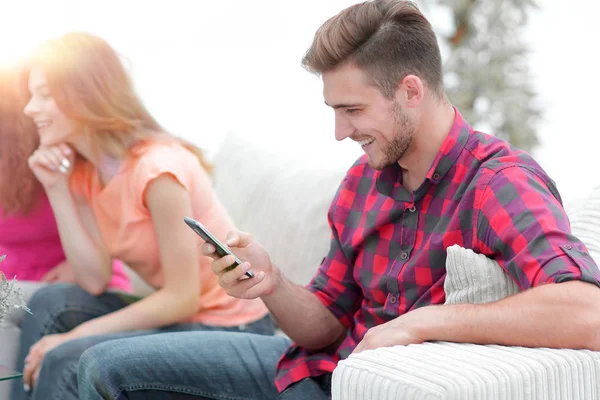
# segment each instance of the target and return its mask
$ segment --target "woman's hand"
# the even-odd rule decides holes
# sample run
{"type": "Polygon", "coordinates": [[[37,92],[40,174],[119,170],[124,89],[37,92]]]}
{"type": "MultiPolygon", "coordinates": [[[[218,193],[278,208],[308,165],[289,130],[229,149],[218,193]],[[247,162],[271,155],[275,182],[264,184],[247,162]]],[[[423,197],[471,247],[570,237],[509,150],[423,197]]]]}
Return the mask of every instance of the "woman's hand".
{"type": "Polygon", "coordinates": [[[59,264],[46,273],[40,281],[50,283],[57,282],[76,283],[75,275],[69,263],[65,259],[65,261],[59,264]]]}
{"type": "Polygon", "coordinates": [[[30,348],[29,353],[25,359],[25,365],[23,373],[24,387],[26,391],[28,391],[35,386],[39,375],[43,360],[46,354],[55,348],[71,339],[68,333],[64,333],[62,334],[57,334],[47,335],[42,338],[30,348]]]}
{"type": "Polygon", "coordinates": [[[46,190],[50,189],[58,185],[63,185],[68,186],[68,180],[71,173],[75,158],[75,153],[69,145],[65,144],[47,147],[40,147],[29,157],[28,164],[31,169],[38,180],[43,185],[46,190]]]}

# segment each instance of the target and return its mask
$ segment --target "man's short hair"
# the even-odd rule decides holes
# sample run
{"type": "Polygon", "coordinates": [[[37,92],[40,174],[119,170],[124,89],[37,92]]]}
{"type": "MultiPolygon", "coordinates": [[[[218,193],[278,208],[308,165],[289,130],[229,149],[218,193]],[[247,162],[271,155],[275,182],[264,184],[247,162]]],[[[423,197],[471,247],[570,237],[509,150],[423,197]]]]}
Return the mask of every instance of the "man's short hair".
{"type": "Polygon", "coordinates": [[[422,79],[433,93],[439,95],[443,95],[443,85],[441,55],[435,34],[429,22],[413,2],[400,0],[373,0],[357,4],[347,8],[324,23],[316,33],[312,44],[303,59],[302,64],[308,71],[319,74],[330,71],[345,63],[352,63],[363,70],[385,97],[392,98],[400,82],[408,75],[413,74],[422,79]]]}

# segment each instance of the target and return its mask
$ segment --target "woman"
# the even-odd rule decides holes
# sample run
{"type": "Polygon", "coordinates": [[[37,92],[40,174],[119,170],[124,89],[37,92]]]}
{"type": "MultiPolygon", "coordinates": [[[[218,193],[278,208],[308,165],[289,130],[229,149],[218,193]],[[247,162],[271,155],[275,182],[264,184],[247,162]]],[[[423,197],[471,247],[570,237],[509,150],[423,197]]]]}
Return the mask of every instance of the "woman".
{"type": "MultiPolygon", "coordinates": [[[[65,259],[51,207],[41,185],[37,180],[27,164],[27,159],[38,147],[39,139],[34,126],[22,113],[25,103],[18,94],[17,68],[6,67],[0,68],[0,253],[8,256],[2,264],[2,269],[8,280],[18,276],[20,284],[27,281],[56,282],[74,282],[72,271],[65,259]]],[[[115,270],[109,287],[126,291],[131,289],[126,273],[120,263],[115,263],[115,270]]]]}
{"type": "MultiPolygon", "coordinates": [[[[273,334],[273,325],[261,301],[242,301],[226,296],[211,270],[210,260],[198,253],[199,238],[183,222],[184,216],[190,216],[199,221],[220,239],[234,226],[211,188],[207,166],[196,148],[166,133],[150,115],[134,92],[132,85],[115,51],[103,39],[82,33],[71,33],[45,44],[33,55],[27,81],[31,98],[24,111],[36,123],[41,144],[29,160],[29,165],[44,188],[56,217],[67,259],[72,266],[76,280],[83,290],[73,285],[54,286],[38,292],[28,304],[35,314],[25,319],[20,356],[25,360],[24,373],[25,391],[30,391],[33,398],[77,398],[76,371],[80,354],[94,344],[117,338],[165,331],[210,329],[241,330],[269,334],[273,334]],[[110,278],[110,257],[121,259],[157,290],[149,296],[134,302],[117,294],[103,292],[110,278]]],[[[13,387],[13,399],[23,398],[23,389],[13,387]]]]}

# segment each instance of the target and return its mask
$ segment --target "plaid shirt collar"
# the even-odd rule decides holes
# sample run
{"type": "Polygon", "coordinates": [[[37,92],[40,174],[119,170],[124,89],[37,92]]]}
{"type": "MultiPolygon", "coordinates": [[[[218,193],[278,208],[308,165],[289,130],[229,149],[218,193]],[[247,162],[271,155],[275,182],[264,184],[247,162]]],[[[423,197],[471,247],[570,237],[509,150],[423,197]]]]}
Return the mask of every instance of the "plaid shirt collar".
{"type": "Polygon", "coordinates": [[[458,110],[454,107],[455,115],[454,122],[426,176],[426,182],[418,188],[413,197],[414,194],[402,187],[402,170],[398,163],[395,163],[391,166],[375,173],[377,191],[383,195],[395,199],[393,200],[411,203],[416,201],[425,194],[430,184],[436,184],[441,181],[457,160],[467,142],[471,128],[466,122],[458,110]]]}

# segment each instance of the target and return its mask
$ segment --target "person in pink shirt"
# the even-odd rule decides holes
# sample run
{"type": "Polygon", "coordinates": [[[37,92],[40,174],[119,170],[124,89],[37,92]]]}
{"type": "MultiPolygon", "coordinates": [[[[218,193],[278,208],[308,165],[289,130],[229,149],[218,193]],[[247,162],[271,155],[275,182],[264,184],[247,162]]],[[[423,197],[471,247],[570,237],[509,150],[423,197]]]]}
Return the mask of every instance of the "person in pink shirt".
{"type": "MultiPolygon", "coordinates": [[[[27,158],[38,148],[39,138],[35,132],[35,125],[23,115],[22,110],[25,103],[18,95],[17,84],[17,68],[6,66],[0,69],[0,255],[7,255],[0,267],[7,279],[18,278],[19,283],[24,281],[45,282],[75,282],[72,270],[67,261],[61,244],[55,219],[47,197],[42,187],[27,164],[27,158]]],[[[130,292],[131,286],[122,264],[115,260],[113,274],[108,288],[130,292]]]]}
{"type": "Polygon", "coordinates": [[[103,39],[84,33],[70,33],[45,44],[32,55],[26,78],[30,99],[24,110],[36,125],[41,144],[29,159],[29,166],[43,186],[55,215],[61,240],[78,285],[54,285],[38,291],[28,304],[35,316],[24,316],[19,360],[23,363],[24,386],[13,385],[12,399],[43,398],[77,399],[77,370],[80,354],[97,344],[119,338],[171,331],[209,330],[242,331],[261,334],[274,334],[274,324],[261,300],[243,300],[227,296],[212,270],[211,259],[199,253],[200,238],[184,223],[184,217],[189,216],[199,221],[222,241],[234,225],[212,188],[207,164],[198,148],[167,133],[149,113],[137,95],[117,53],[103,39]],[[110,258],[121,259],[156,291],[136,301],[105,290],[111,276],[110,258]]]}

